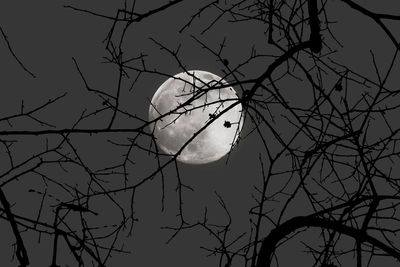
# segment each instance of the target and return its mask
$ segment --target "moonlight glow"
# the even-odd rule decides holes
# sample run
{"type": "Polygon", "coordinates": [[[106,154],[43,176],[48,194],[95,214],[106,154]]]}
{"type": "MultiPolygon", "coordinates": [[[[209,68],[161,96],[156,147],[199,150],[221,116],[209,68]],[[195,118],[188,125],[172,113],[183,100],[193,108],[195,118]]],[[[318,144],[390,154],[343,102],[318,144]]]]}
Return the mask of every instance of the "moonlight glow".
{"type": "Polygon", "coordinates": [[[176,154],[191,137],[220,113],[236,102],[237,104],[224,113],[209,125],[186,146],[178,157],[180,161],[192,164],[202,164],[218,160],[229,152],[232,146],[236,141],[242,126],[241,114],[242,108],[241,104],[237,103],[238,97],[234,89],[228,85],[226,81],[216,75],[209,72],[197,70],[193,70],[180,73],[168,79],[161,85],[153,96],[149,110],[149,119],[153,120],[165,114],[170,113],[164,117],[151,126],[155,136],[157,144],[162,150],[171,155],[176,154]]]}

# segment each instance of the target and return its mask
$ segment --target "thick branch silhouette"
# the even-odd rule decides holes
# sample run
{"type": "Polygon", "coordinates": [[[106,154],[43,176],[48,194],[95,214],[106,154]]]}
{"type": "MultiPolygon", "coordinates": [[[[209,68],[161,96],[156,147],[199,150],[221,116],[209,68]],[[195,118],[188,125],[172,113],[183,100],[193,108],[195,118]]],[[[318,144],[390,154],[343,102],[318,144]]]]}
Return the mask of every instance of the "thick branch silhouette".
{"type": "Polygon", "coordinates": [[[352,237],[358,241],[362,242],[366,242],[380,249],[400,261],[400,251],[367,234],[363,229],[355,229],[354,227],[345,225],[339,221],[333,221],[328,219],[315,217],[314,215],[302,216],[295,217],[283,223],[271,231],[269,235],[264,239],[261,246],[256,267],[270,267],[273,254],[275,251],[279,241],[291,233],[304,227],[317,227],[323,229],[328,229],[352,237]]]}
{"type": "Polygon", "coordinates": [[[0,201],[4,208],[7,218],[10,223],[12,230],[16,240],[16,254],[17,258],[20,263],[20,267],[25,267],[29,265],[29,260],[27,251],[25,247],[24,242],[22,238],[13,214],[9,203],[2,189],[0,187],[0,201]]]}

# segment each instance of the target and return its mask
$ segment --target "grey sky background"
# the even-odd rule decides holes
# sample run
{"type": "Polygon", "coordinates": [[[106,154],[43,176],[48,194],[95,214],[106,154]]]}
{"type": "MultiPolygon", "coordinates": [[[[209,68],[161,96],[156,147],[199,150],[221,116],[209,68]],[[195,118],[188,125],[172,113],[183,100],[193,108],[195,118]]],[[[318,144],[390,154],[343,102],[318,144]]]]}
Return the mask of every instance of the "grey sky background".
{"type": "MultiPolygon", "coordinates": [[[[14,51],[28,69],[36,75],[36,80],[24,72],[11,55],[4,40],[0,37],[0,115],[4,116],[18,113],[22,99],[26,108],[33,107],[68,92],[64,100],[49,107],[38,116],[60,128],[69,128],[78,119],[83,109],[94,110],[101,106],[102,100],[87,91],[72,61],[74,56],[91,87],[113,93],[117,83],[117,73],[114,66],[102,64],[102,57],[106,55],[102,41],[110,29],[110,21],[64,8],[63,5],[71,5],[113,16],[124,1],[42,1],[3,1],[0,5],[0,24],[7,35],[14,51]]],[[[187,1],[131,27],[128,31],[124,47],[127,57],[147,53],[146,67],[173,75],[181,71],[172,57],[157,47],[149,38],[153,38],[168,47],[175,49],[181,44],[180,56],[187,69],[202,69],[223,77],[223,65],[189,36],[194,35],[216,50],[225,36],[227,45],[223,54],[233,66],[248,58],[253,44],[260,53],[276,55],[276,51],[270,49],[263,34],[267,25],[244,22],[232,24],[228,16],[203,35],[199,34],[217,14],[210,9],[192,23],[192,27],[181,34],[177,32],[206,1],[187,1]]],[[[170,165],[166,171],[166,210],[161,214],[161,184],[158,176],[137,191],[135,202],[135,215],[139,220],[135,225],[133,236],[121,239],[131,254],[114,256],[107,266],[218,266],[218,257],[209,257],[199,246],[214,248],[217,244],[204,230],[196,229],[181,232],[171,244],[165,245],[172,232],[159,229],[163,226],[176,226],[178,209],[175,189],[177,182],[174,166],[170,165]]],[[[253,199],[254,186],[261,184],[260,154],[264,156],[260,140],[254,133],[240,141],[227,162],[225,157],[217,162],[205,165],[191,165],[179,164],[181,177],[184,183],[194,188],[194,192],[184,191],[184,212],[190,222],[201,220],[206,206],[210,221],[221,224],[227,222],[214,191],[222,196],[232,216],[233,221],[231,239],[250,229],[248,210],[256,204],[253,199]]],[[[336,0],[327,3],[332,21],[338,21],[332,28],[336,37],[343,43],[344,49],[328,40],[340,52],[335,55],[337,59],[364,74],[374,76],[369,49],[373,50],[379,63],[385,69],[394,51],[391,43],[377,26],[336,0]]],[[[87,164],[95,169],[118,163],[122,151],[106,143],[107,139],[122,141],[129,137],[125,134],[114,135],[72,136],[71,140],[80,150],[87,164]]],[[[147,120],[149,100],[166,78],[155,75],[144,74],[130,92],[128,82],[122,87],[121,108],[147,120]]],[[[35,219],[41,196],[27,191],[32,188],[38,191],[43,186],[39,177],[27,174],[7,188],[6,193],[16,212],[22,214],[30,214],[35,219]]],[[[51,261],[51,239],[43,234],[40,243],[35,242],[39,235],[30,233],[23,235],[28,245],[28,252],[33,266],[48,266],[51,261]]],[[[11,263],[13,237],[8,222],[0,221],[0,266],[16,266],[16,262],[11,263]]],[[[156,167],[156,161],[145,152],[135,152],[136,165],[131,169],[130,182],[134,183],[152,172],[156,167]]],[[[282,248],[281,266],[306,265],[308,261],[300,243],[294,243],[282,248]]],[[[44,146],[46,140],[42,137],[23,137],[15,149],[15,160],[22,160],[44,146]]],[[[246,78],[254,78],[261,74],[272,60],[266,58],[250,64],[242,71],[246,78]]],[[[289,80],[285,89],[291,101],[309,101],[300,84],[289,80]]],[[[103,211],[103,215],[93,219],[103,225],[112,220],[116,213],[109,204],[95,203],[92,207],[103,211]]],[[[365,6],[382,12],[399,10],[394,1],[361,1],[365,6]]],[[[111,113],[95,119],[82,122],[79,128],[106,127],[111,113]]],[[[72,184],[81,183],[80,172],[66,174],[48,167],[44,172],[71,180],[72,184]]],[[[41,125],[22,119],[13,123],[13,130],[39,129],[41,125]]],[[[137,0],[137,10],[143,12],[167,2],[137,0]]],[[[301,206],[300,198],[287,217],[306,214],[309,210],[301,206]]],[[[118,117],[114,127],[137,127],[138,123],[118,117]]],[[[71,255],[59,253],[59,265],[64,266],[74,266],[71,255]]],[[[314,229],[300,235],[297,239],[317,240],[318,232],[314,229]]],[[[0,173],[9,167],[1,162],[6,162],[6,155],[2,153],[0,157],[0,173]]],[[[242,133],[246,135],[250,130],[250,123],[246,120],[242,133]]],[[[43,216],[50,221],[53,214],[48,210],[43,216]]],[[[5,130],[12,129],[3,122],[0,129],[5,130]]],[[[388,85],[395,85],[400,79],[392,79],[388,85]]],[[[129,201],[129,195],[121,195],[121,200],[129,201]]],[[[50,142],[57,142],[58,138],[49,138],[50,142]]],[[[54,200],[49,199],[48,205],[55,204],[54,200]]],[[[400,29],[398,25],[390,25],[396,29],[400,29]]],[[[263,229],[265,235],[271,229],[263,229]]],[[[276,181],[276,187],[283,181],[276,181]]]]}

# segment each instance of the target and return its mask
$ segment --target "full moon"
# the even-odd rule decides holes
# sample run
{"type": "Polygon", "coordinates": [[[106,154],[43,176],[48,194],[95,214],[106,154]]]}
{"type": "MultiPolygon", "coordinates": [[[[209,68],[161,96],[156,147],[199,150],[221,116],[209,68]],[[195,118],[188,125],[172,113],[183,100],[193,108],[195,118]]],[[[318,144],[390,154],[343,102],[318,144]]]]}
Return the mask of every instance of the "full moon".
{"type": "Polygon", "coordinates": [[[192,70],[185,72],[179,73],[168,79],[160,86],[153,96],[149,110],[149,121],[157,120],[149,126],[154,134],[158,146],[167,154],[174,155],[204,126],[214,120],[187,144],[177,157],[179,161],[190,164],[204,164],[218,160],[228,153],[236,142],[243,124],[242,114],[242,106],[238,101],[238,97],[234,89],[222,78],[212,73],[199,70],[192,70]],[[218,115],[229,107],[231,108],[220,115],[218,115]],[[238,103],[234,106],[230,107],[233,103],[238,103]]]}

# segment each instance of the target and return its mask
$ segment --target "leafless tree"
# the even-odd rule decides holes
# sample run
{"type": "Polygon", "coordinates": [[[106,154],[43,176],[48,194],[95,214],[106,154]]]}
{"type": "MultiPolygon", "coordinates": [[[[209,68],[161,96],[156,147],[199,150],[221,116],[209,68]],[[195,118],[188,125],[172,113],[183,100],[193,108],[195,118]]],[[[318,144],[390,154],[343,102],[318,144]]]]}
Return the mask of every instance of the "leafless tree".
{"type": "MultiPolygon", "coordinates": [[[[60,256],[73,258],[78,266],[107,266],[111,256],[125,257],[129,250],[122,242],[135,231],[135,195],[153,180],[160,180],[161,212],[178,212],[176,225],[165,225],[164,229],[170,233],[169,242],[189,231],[205,231],[216,246],[202,248],[217,258],[216,266],[279,266],[287,244],[293,242],[301,243],[313,266],[374,266],[376,260],[382,257],[400,261],[400,244],[396,236],[400,228],[398,208],[400,202],[398,169],[399,151],[398,146],[400,126],[397,122],[400,89],[396,88],[400,46],[397,36],[399,15],[377,11],[353,0],[266,0],[208,1],[195,12],[181,18],[181,27],[175,31],[190,38],[196,48],[207,52],[219,65],[224,79],[238,90],[238,98],[226,111],[240,103],[243,107],[242,119],[246,127],[239,136],[238,147],[248,138],[258,138],[263,145],[259,153],[260,184],[253,186],[254,206],[249,207],[250,226],[239,235],[231,231],[234,218],[221,193],[214,192],[226,219],[222,222],[209,217],[207,209],[194,221],[185,215],[184,196],[197,189],[184,182],[177,157],[193,139],[225,112],[210,116],[209,122],[186,143],[176,155],[169,155],[158,149],[150,125],[170,114],[184,115],[192,110],[191,102],[211,90],[219,90],[228,85],[215,85],[195,94],[185,103],[152,121],[125,109],[121,103],[124,94],[133,90],[144,76],[170,78],[176,73],[148,66],[148,54],[132,55],[125,46],[131,28],[172,10],[178,10],[189,1],[173,0],[140,13],[134,1],[125,1],[115,12],[103,13],[76,5],[64,5],[64,11],[85,16],[87,20],[103,19],[111,26],[105,31],[103,63],[114,67],[115,88],[105,89],[94,86],[95,82],[85,75],[85,66],[72,54],[72,69],[80,79],[82,87],[100,104],[81,111],[81,116],[69,127],[52,124],[45,115],[46,111],[66,100],[68,91],[34,107],[26,107],[23,100],[17,113],[1,116],[0,141],[4,154],[1,160],[0,186],[1,218],[8,223],[14,238],[14,265],[31,266],[27,242],[39,242],[43,235],[51,238],[48,262],[53,267],[63,264],[60,256]],[[375,74],[352,68],[350,60],[340,59],[341,51],[346,47],[336,35],[336,23],[332,18],[343,10],[354,13],[355,19],[365,19],[381,31],[390,43],[380,47],[390,60],[381,64],[373,49],[363,64],[372,67],[375,74]],[[225,52],[231,45],[225,33],[220,33],[221,41],[218,46],[204,36],[225,22],[232,26],[248,23],[250,29],[263,29],[263,47],[253,45],[251,51],[242,51],[246,58],[239,59],[226,57],[225,52]],[[17,211],[9,200],[13,184],[18,184],[19,194],[39,195],[40,201],[35,206],[36,215],[32,217],[17,211]],[[100,169],[86,158],[83,144],[92,140],[99,146],[111,147],[121,155],[117,160],[107,158],[100,169]],[[136,175],[133,170],[141,156],[146,157],[146,175],[136,175]],[[175,194],[178,200],[177,210],[166,209],[165,194],[175,194]],[[19,146],[29,142],[39,144],[33,154],[24,153],[19,146]],[[171,193],[165,186],[165,179],[176,179],[177,189],[171,193]],[[24,237],[29,233],[38,233],[39,241],[24,237]],[[32,128],[16,127],[19,121],[26,125],[37,124],[32,128]],[[301,211],[301,216],[292,214],[293,209],[301,211]],[[106,206],[113,210],[113,214],[101,207],[106,206]],[[36,181],[35,188],[27,179],[36,181]],[[306,234],[316,230],[317,235],[306,234]]],[[[183,72],[188,71],[186,59],[181,55],[181,48],[188,45],[177,40],[174,48],[152,37],[151,42],[183,72]]],[[[21,69],[20,74],[35,79],[37,75],[33,67],[26,63],[13,46],[12,33],[2,26],[1,31],[6,47],[21,69]]]]}

